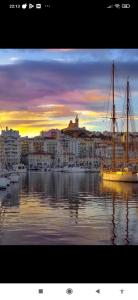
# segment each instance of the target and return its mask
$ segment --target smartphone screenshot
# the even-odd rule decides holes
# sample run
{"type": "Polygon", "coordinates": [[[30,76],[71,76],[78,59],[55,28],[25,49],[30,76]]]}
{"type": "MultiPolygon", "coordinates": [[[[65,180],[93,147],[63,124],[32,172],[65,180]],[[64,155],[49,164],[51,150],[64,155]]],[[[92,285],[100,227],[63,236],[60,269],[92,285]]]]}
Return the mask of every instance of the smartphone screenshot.
{"type": "Polygon", "coordinates": [[[137,29],[136,18],[131,19],[133,11],[137,12],[137,5],[133,0],[125,1],[74,1],[42,0],[38,1],[8,0],[1,6],[0,79],[0,252],[1,258],[0,299],[53,299],[109,299],[128,300],[137,298],[138,286],[136,274],[137,266],[138,220],[138,108],[137,102],[138,88],[138,48],[136,35],[137,29]]]}
{"type": "Polygon", "coordinates": [[[0,114],[1,120],[0,151],[1,165],[0,188],[0,205],[0,245],[138,245],[138,162],[137,101],[138,49],[0,49],[0,114]]]}

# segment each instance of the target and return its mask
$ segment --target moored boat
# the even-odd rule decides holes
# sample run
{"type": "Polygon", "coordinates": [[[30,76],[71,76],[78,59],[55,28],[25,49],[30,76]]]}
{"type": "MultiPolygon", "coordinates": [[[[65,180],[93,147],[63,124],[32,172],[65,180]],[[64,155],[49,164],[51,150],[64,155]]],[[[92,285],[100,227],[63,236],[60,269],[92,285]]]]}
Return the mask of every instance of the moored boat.
{"type": "Polygon", "coordinates": [[[9,179],[11,183],[15,183],[19,182],[19,175],[18,174],[14,174],[14,173],[10,175],[9,178],[9,179]]]}
{"type": "Polygon", "coordinates": [[[88,169],[81,167],[74,166],[74,167],[67,166],[63,168],[63,172],[86,172],[88,169]]]}
{"type": "Polygon", "coordinates": [[[0,189],[6,189],[8,184],[7,185],[8,182],[7,178],[3,177],[0,177],[0,189]]]}
{"type": "Polygon", "coordinates": [[[57,167],[49,169],[53,172],[63,172],[63,169],[65,168],[61,167],[57,167]]]}
{"type": "Polygon", "coordinates": [[[136,172],[131,171],[123,169],[121,172],[121,170],[117,171],[107,171],[109,170],[105,171],[104,169],[103,174],[101,171],[101,175],[103,179],[104,180],[112,181],[129,182],[138,182],[138,173],[136,172]]]}
{"type": "Polygon", "coordinates": [[[15,172],[22,173],[26,173],[27,171],[27,169],[25,165],[20,163],[20,164],[13,165],[13,169],[15,172]]]}

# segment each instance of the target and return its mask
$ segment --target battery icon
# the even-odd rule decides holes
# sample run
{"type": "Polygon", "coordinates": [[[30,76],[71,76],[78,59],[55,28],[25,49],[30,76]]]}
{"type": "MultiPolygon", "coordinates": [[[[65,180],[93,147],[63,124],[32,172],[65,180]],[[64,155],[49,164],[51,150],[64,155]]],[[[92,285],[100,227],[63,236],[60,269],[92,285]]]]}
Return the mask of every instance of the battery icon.
{"type": "Polygon", "coordinates": [[[41,4],[36,4],[36,7],[37,9],[41,9],[41,4]]]}
{"type": "Polygon", "coordinates": [[[122,8],[130,8],[130,4],[122,4],[122,8]]]}

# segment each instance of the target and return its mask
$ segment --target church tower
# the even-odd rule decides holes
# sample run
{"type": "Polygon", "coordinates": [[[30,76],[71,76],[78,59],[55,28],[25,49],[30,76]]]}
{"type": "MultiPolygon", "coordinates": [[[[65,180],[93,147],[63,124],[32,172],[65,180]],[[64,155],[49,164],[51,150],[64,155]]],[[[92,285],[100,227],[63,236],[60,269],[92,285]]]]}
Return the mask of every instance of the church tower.
{"type": "Polygon", "coordinates": [[[78,115],[76,115],[75,122],[75,127],[79,128],[77,127],[79,127],[79,120],[78,115]]]}

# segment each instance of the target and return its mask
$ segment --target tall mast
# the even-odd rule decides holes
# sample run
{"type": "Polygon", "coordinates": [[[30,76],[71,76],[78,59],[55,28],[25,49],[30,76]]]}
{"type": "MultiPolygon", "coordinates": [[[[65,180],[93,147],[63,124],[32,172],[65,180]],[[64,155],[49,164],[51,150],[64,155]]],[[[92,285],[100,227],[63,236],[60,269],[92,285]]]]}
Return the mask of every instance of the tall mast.
{"type": "Polygon", "coordinates": [[[112,95],[113,101],[112,120],[113,129],[112,144],[112,148],[113,146],[112,151],[112,169],[115,171],[116,166],[115,161],[115,123],[116,119],[115,114],[115,110],[114,95],[114,77],[115,69],[114,62],[113,60],[112,71],[112,95]]]}
{"type": "Polygon", "coordinates": [[[129,158],[128,153],[128,149],[129,151],[128,146],[128,139],[129,125],[129,82],[127,79],[127,99],[126,108],[127,116],[126,131],[126,162],[128,163],[129,158]]]}

